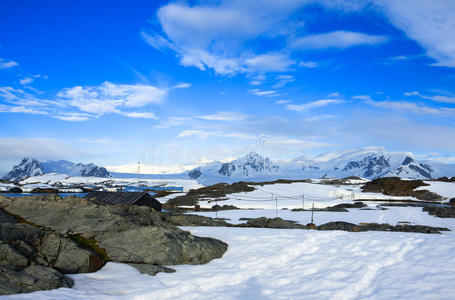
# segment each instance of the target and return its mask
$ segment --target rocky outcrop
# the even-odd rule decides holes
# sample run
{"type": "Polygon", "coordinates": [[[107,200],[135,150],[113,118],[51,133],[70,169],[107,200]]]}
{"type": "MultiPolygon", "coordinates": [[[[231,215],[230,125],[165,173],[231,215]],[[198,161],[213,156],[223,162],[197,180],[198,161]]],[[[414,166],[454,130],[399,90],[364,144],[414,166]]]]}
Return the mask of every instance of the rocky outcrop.
{"type": "Polygon", "coordinates": [[[179,206],[193,206],[198,203],[199,199],[206,198],[224,198],[227,194],[245,192],[253,191],[256,189],[245,182],[238,182],[233,184],[221,183],[210,186],[190,190],[186,195],[176,197],[169,200],[168,201],[165,206],[168,208],[171,208],[179,206]]]}
{"type": "Polygon", "coordinates": [[[296,222],[287,220],[284,220],[278,217],[274,218],[273,218],[259,217],[261,218],[248,219],[245,226],[248,227],[270,228],[292,229],[307,229],[307,227],[296,222]]]}
{"type": "Polygon", "coordinates": [[[106,257],[117,262],[154,264],[158,265],[199,264],[206,263],[215,258],[221,257],[227,248],[227,244],[215,239],[192,236],[191,234],[178,228],[170,223],[159,213],[148,207],[138,206],[117,206],[97,204],[85,199],[69,197],[62,199],[55,197],[50,200],[41,200],[23,197],[1,202],[7,212],[20,216],[27,221],[50,228],[58,232],[65,232],[91,242],[92,246],[105,250],[106,257]]]}
{"type": "Polygon", "coordinates": [[[163,214],[165,220],[170,223],[177,226],[209,226],[220,227],[222,226],[227,227],[232,225],[223,220],[213,219],[213,218],[196,215],[184,214],[168,213],[163,214]]]}
{"type": "Polygon", "coordinates": [[[455,218],[455,208],[454,206],[450,207],[438,207],[430,206],[427,206],[423,207],[423,211],[424,211],[431,215],[442,218],[455,218]]]}
{"type": "Polygon", "coordinates": [[[421,180],[403,180],[398,177],[386,177],[384,178],[379,178],[367,183],[362,187],[362,191],[365,192],[381,193],[386,195],[395,196],[405,196],[416,197],[417,199],[429,201],[440,201],[443,199],[440,195],[430,192],[427,190],[420,190],[416,191],[415,189],[422,186],[429,186],[421,180]]]}
{"type": "Polygon", "coordinates": [[[308,224],[307,226],[299,224],[294,221],[284,220],[278,217],[274,218],[259,217],[261,218],[248,219],[246,223],[237,225],[237,227],[246,227],[269,228],[292,229],[304,229],[327,230],[337,230],[353,232],[370,231],[383,231],[406,232],[429,233],[439,233],[442,231],[449,231],[449,228],[436,227],[417,225],[398,225],[394,226],[387,224],[368,223],[354,224],[346,222],[331,222],[316,226],[313,224],[308,224]]]}

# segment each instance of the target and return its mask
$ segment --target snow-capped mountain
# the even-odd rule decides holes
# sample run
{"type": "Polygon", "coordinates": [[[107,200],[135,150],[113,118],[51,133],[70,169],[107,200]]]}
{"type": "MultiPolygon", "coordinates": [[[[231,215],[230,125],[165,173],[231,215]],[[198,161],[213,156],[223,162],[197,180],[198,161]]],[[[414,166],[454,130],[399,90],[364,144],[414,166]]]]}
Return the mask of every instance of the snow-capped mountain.
{"type": "Polygon", "coordinates": [[[251,152],[245,156],[227,163],[213,162],[205,166],[199,167],[192,170],[187,175],[192,179],[205,182],[210,181],[217,180],[217,178],[236,178],[234,179],[242,178],[252,180],[267,177],[272,177],[278,175],[280,172],[280,166],[271,162],[269,158],[265,158],[254,152],[251,152]]]}
{"type": "Polygon", "coordinates": [[[21,179],[32,176],[37,176],[42,175],[45,173],[43,168],[39,161],[35,159],[31,158],[24,158],[21,162],[21,163],[15,166],[14,167],[10,172],[5,175],[2,179],[13,181],[18,181],[21,179]]]}
{"type": "Polygon", "coordinates": [[[2,179],[13,181],[18,181],[33,176],[37,176],[49,173],[58,173],[73,176],[81,176],[86,177],[90,176],[99,177],[110,177],[109,172],[103,167],[99,167],[92,163],[88,164],[79,163],[77,164],[65,160],[41,162],[32,158],[25,158],[7,174],[2,179]]]}
{"type": "Polygon", "coordinates": [[[260,181],[278,179],[288,179],[319,178],[326,177],[341,178],[349,176],[356,176],[370,179],[393,176],[409,179],[428,179],[446,176],[455,176],[455,165],[446,164],[428,161],[418,161],[411,152],[387,152],[383,147],[368,147],[361,149],[324,153],[312,159],[304,157],[299,157],[287,163],[274,163],[269,158],[265,158],[254,152],[228,163],[215,162],[191,170],[188,174],[190,178],[195,179],[204,184],[209,184],[217,182],[254,181],[260,181]]]}

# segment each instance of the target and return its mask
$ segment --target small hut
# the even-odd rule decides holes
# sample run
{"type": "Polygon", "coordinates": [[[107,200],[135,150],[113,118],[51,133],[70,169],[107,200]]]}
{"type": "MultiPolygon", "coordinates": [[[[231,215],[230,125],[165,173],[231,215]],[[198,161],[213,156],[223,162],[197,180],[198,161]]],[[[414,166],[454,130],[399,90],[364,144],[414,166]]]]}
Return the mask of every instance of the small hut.
{"type": "Polygon", "coordinates": [[[145,192],[89,192],[84,198],[90,199],[108,204],[116,205],[117,204],[131,205],[146,206],[154,208],[157,211],[161,211],[161,203],[149,194],[145,192]]]}

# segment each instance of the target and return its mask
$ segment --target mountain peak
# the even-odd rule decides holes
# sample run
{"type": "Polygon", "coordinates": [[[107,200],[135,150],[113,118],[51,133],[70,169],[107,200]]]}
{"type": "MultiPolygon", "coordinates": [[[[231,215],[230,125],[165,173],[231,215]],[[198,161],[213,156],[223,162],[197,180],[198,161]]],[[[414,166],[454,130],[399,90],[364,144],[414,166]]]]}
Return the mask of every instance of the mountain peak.
{"type": "Polygon", "coordinates": [[[38,176],[49,173],[59,173],[74,176],[80,176],[109,177],[110,175],[108,171],[103,167],[98,167],[92,163],[88,164],[79,163],[77,164],[64,160],[54,161],[49,160],[44,162],[41,162],[34,158],[30,157],[24,157],[18,165],[15,165],[11,171],[2,178],[11,181],[19,181],[26,178],[34,176],[38,176]]]}

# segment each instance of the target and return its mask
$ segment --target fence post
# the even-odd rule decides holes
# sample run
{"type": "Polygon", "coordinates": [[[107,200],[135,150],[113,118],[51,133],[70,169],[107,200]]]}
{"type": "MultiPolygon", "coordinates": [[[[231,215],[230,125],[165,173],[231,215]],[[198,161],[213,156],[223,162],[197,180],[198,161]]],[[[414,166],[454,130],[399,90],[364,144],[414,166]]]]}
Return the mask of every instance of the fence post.
{"type": "Polygon", "coordinates": [[[312,225],[313,223],[313,219],[314,207],[314,203],[313,201],[312,208],[311,221],[312,225]]]}
{"type": "Polygon", "coordinates": [[[277,198],[272,192],[272,200],[274,198],[276,206],[276,216],[278,216],[278,209],[277,202],[277,198]]]}

